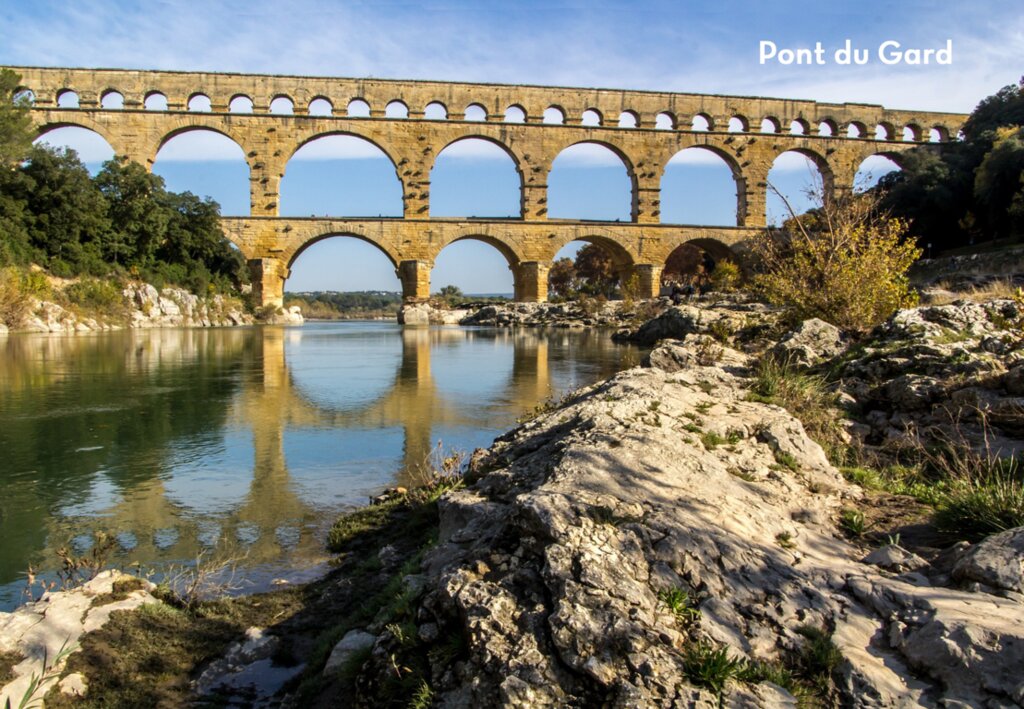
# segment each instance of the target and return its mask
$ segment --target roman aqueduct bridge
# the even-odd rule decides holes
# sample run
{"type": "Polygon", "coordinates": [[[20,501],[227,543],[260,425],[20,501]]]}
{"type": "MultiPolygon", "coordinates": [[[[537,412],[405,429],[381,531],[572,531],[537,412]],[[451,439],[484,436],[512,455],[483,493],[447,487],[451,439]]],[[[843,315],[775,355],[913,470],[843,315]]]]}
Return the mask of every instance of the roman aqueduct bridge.
{"type": "Polygon", "coordinates": [[[222,217],[224,231],[250,262],[256,291],[262,304],[280,304],[291,264],[307,246],[331,235],[352,235],[378,246],[394,264],[407,299],[428,298],[433,261],[445,246],[460,239],[478,239],[494,245],[506,258],[514,274],[516,300],[543,301],[547,296],[547,272],[558,250],[571,241],[582,240],[607,246],[622,274],[635,273],[644,292],[656,293],[665,260],[675,248],[690,241],[710,251],[739,247],[766,224],[767,175],[778,155],[793,150],[810,158],[821,172],[826,196],[851,189],[859,165],[871,155],[886,155],[899,165],[901,152],[925,142],[945,142],[956,136],[967,115],[887,109],[883,106],[736,96],[487,84],[210,73],[10,67],[21,75],[24,90],[32,92],[33,116],[40,135],[59,127],[80,126],[99,133],[117,153],[151,167],[161,146],[180,133],[205,128],[227,136],[243,149],[250,171],[250,217],[222,217]],[[290,156],[318,136],[353,135],[371,141],[391,159],[403,188],[402,218],[287,218],[279,216],[279,187],[290,156]],[[430,217],[430,174],[436,157],[446,146],[465,138],[480,138],[498,145],[512,158],[521,179],[521,214],[513,219],[458,219],[430,217]],[[632,182],[631,222],[597,222],[547,218],[547,176],[560,151],[580,143],[598,143],[620,156],[632,182]],[[730,228],[660,223],[660,180],[670,158],[690,146],[710,149],[730,166],[737,186],[736,226],[730,228]],[[239,96],[252,100],[252,113],[232,113],[228,106],[239,96]],[[293,107],[292,114],[270,113],[270,103],[285,97],[293,107]],[[309,115],[309,105],[320,98],[330,105],[330,115],[309,115]],[[426,106],[435,103],[443,107],[444,119],[427,118],[426,106]],[[365,102],[369,116],[348,115],[353,101],[365,102]],[[77,94],[76,108],[58,106],[62,94],[77,94]],[[402,107],[402,119],[386,115],[388,104],[402,107]],[[119,108],[104,108],[105,98],[120,95],[119,108]],[[167,101],[154,111],[146,107],[154,95],[167,101]],[[596,118],[598,125],[584,125],[584,112],[596,118]],[[194,110],[196,98],[208,99],[202,110],[194,110]]]}

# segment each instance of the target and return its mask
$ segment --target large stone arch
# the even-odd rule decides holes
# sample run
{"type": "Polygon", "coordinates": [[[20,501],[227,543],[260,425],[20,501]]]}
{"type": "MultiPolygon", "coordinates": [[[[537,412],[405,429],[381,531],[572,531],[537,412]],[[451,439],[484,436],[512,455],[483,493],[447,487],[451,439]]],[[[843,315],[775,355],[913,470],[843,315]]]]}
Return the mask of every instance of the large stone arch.
{"type": "Polygon", "coordinates": [[[381,151],[388,159],[394,167],[397,175],[401,181],[401,176],[398,170],[398,162],[390,149],[374,137],[348,129],[337,129],[326,131],[321,131],[300,135],[294,143],[287,155],[283,157],[282,168],[285,168],[299,150],[318,139],[335,136],[351,137],[366,141],[381,151]]]}
{"type": "Polygon", "coordinates": [[[468,140],[481,140],[500,149],[505,155],[511,159],[518,181],[518,199],[519,209],[518,218],[523,218],[526,213],[526,200],[525,191],[527,180],[527,176],[524,169],[524,157],[518,153],[510,145],[499,138],[477,132],[472,132],[447,140],[440,148],[434,150],[428,173],[430,184],[434,182],[434,171],[441,156],[448,148],[468,140]]]}
{"type": "Polygon", "coordinates": [[[552,262],[562,248],[575,241],[580,241],[602,247],[611,255],[613,263],[617,269],[626,270],[632,267],[642,260],[636,252],[628,245],[613,235],[589,229],[590,230],[580,230],[575,233],[564,234],[550,240],[548,247],[549,253],[547,257],[548,262],[552,262]]]}
{"type": "MultiPolygon", "coordinates": [[[[558,159],[564,152],[576,146],[585,145],[596,145],[609,150],[619,159],[626,170],[629,186],[630,221],[637,222],[640,196],[640,187],[636,169],[636,163],[623,146],[607,140],[592,138],[587,138],[556,146],[553,156],[546,160],[546,169],[544,173],[546,177],[546,181],[550,189],[551,174],[558,159]]],[[[546,196],[550,204],[550,193],[546,196]]]]}
{"type": "Polygon", "coordinates": [[[495,248],[506,260],[510,268],[514,270],[521,262],[526,260],[519,244],[512,238],[502,235],[487,234],[478,230],[468,230],[457,234],[439,243],[432,251],[430,255],[430,260],[435,262],[442,251],[447,247],[457,242],[471,240],[483,242],[495,248]]]}
{"type": "Polygon", "coordinates": [[[164,146],[173,139],[187,133],[199,130],[207,130],[221,135],[229,139],[239,147],[246,161],[252,170],[252,163],[246,143],[246,135],[236,132],[231,128],[230,123],[219,119],[215,114],[196,114],[182,117],[172,123],[171,127],[162,134],[155,146],[149,146],[147,155],[140,162],[150,167],[155,163],[157,155],[164,146]]]}
{"type": "Polygon", "coordinates": [[[290,270],[297,258],[307,249],[317,243],[334,237],[354,238],[374,246],[386,256],[393,266],[397,269],[401,260],[401,256],[388,245],[373,237],[350,229],[332,229],[312,236],[304,235],[301,240],[290,248],[287,253],[287,257],[283,258],[286,268],[290,270]]]}
{"type": "Polygon", "coordinates": [[[697,143],[691,145],[687,145],[671,152],[660,160],[660,169],[658,177],[659,200],[664,212],[665,196],[662,192],[662,186],[671,160],[687,151],[704,150],[709,152],[722,160],[731,173],[736,192],[735,197],[735,220],[732,226],[741,225],[746,214],[746,201],[747,179],[735,154],[727,150],[723,147],[708,143],[697,143]]]}
{"type": "Polygon", "coordinates": [[[36,134],[32,140],[36,140],[55,130],[63,128],[79,128],[91,131],[102,137],[113,150],[116,156],[127,155],[131,159],[137,159],[136,157],[126,152],[125,147],[119,143],[118,136],[111,133],[103,123],[89,119],[86,115],[74,120],[62,120],[41,124],[36,127],[36,134]]]}
{"type": "Polygon", "coordinates": [[[822,179],[824,193],[827,197],[832,195],[836,179],[836,172],[833,166],[826,157],[814,149],[798,145],[782,149],[775,153],[772,158],[772,163],[785,153],[796,153],[804,156],[811,160],[817,168],[822,179]]]}
{"type": "Polygon", "coordinates": [[[737,264],[743,273],[748,273],[750,265],[748,255],[741,249],[713,235],[696,237],[684,235],[671,240],[667,243],[662,265],[666,265],[671,257],[682,247],[691,246],[704,252],[716,263],[722,260],[728,260],[737,264]]]}

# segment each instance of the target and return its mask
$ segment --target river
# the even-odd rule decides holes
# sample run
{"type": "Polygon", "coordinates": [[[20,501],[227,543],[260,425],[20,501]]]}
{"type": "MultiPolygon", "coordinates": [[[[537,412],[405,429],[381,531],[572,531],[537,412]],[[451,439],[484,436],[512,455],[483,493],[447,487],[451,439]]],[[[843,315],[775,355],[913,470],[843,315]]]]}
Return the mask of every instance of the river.
{"type": "Polygon", "coordinates": [[[317,573],[328,559],[322,543],[333,518],[389,485],[415,485],[434,454],[483,447],[545,399],[607,376],[639,360],[637,349],[612,343],[607,332],[506,330],[449,327],[407,328],[384,322],[311,323],[295,328],[162,329],[69,336],[13,335],[0,340],[0,611],[25,601],[26,573],[30,566],[44,579],[55,579],[61,547],[76,555],[87,554],[98,531],[116,537],[109,564],[155,572],[205,559],[238,559],[238,590],[260,590],[283,578],[295,582],[317,573]]]}

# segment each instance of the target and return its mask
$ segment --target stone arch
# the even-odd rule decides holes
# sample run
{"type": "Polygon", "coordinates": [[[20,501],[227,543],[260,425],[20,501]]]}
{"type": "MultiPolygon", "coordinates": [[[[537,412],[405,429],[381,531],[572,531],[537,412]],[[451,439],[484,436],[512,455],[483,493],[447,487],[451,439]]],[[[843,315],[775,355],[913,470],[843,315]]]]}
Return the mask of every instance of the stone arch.
{"type": "Polygon", "coordinates": [[[474,122],[486,122],[488,119],[488,113],[484,106],[477,102],[474,102],[467,105],[463,113],[462,120],[474,122]]]}
{"type": "Polygon", "coordinates": [[[35,92],[30,88],[21,84],[14,90],[12,97],[14,103],[25,102],[30,106],[35,105],[35,92]]]}
{"type": "Polygon", "coordinates": [[[166,96],[162,91],[152,90],[145,93],[143,105],[145,110],[162,111],[168,110],[168,101],[166,96]]]}
{"type": "Polygon", "coordinates": [[[251,97],[243,93],[239,93],[232,96],[228,103],[228,109],[229,113],[253,113],[254,109],[254,103],[251,97]]]}
{"type": "Polygon", "coordinates": [[[617,269],[625,270],[636,264],[641,259],[628,246],[624,244],[613,235],[585,229],[574,233],[560,235],[553,239],[547,248],[551,251],[547,259],[552,262],[559,252],[565,247],[573,242],[579,241],[599,246],[607,251],[611,255],[613,263],[617,269]]]}
{"type": "Polygon", "coordinates": [[[67,147],[75,150],[80,160],[93,172],[97,171],[102,163],[117,155],[117,150],[110,138],[103,131],[98,130],[99,126],[93,127],[70,122],[50,123],[39,128],[33,143],[46,143],[56,148],[67,147]],[[50,134],[57,132],[51,139],[46,139],[50,134]]]}
{"type": "Polygon", "coordinates": [[[597,108],[587,108],[581,115],[581,125],[585,126],[598,127],[602,126],[603,122],[603,115],[597,108]]]}
{"type": "Polygon", "coordinates": [[[708,132],[713,130],[713,119],[709,114],[701,112],[694,115],[691,121],[691,126],[689,130],[699,132],[708,132]]]}
{"type": "MultiPolygon", "coordinates": [[[[669,166],[675,157],[687,154],[697,156],[704,154],[713,155],[717,160],[717,164],[723,164],[731,174],[732,182],[732,218],[725,223],[713,224],[717,226],[735,226],[739,223],[743,207],[744,192],[742,188],[745,183],[742,171],[734,156],[722,149],[712,145],[694,145],[675,152],[666,162],[662,169],[660,185],[662,223],[697,223],[695,222],[677,222],[665,217],[666,208],[673,209],[671,193],[665,190],[665,179],[669,172],[669,166]]],[[[702,219],[700,223],[705,223],[702,219]]]]}
{"type": "Polygon", "coordinates": [[[744,133],[749,131],[749,121],[745,116],[737,114],[731,117],[727,128],[728,132],[735,132],[744,133]]]}
{"type": "Polygon", "coordinates": [[[290,250],[285,261],[287,268],[291,269],[298,257],[307,249],[317,243],[333,237],[345,237],[354,238],[370,244],[382,252],[397,270],[401,258],[385,244],[372,237],[353,230],[330,230],[311,236],[307,236],[290,250]]]}
{"type": "Polygon", "coordinates": [[[117,89],[108,87],[101,92],[100,97],[100,107],[109,110],[124,109],[124,93],[117,89]]]}
{"type": "Polygon", "coordinates": [[[902,132],[902,140],[906,142],[917,142],[921,140],[922,136],[922,130],[920,126],[913,123],[905,125],[902,132]]]}
{"type": "Polygon", "coordinates": [[[363,118],[372,116],[372,109],[370,104],[364,97],[358,96],[352,98],[346,105],[346,111],[345,116],[349,118],[363,118]]]}
{"type": "Polygon", "coordinates": [[[186,104],[187,111],[202,113],[208,113],[212,111],[212,102],[210,96],[203,91],[198,91],[189,95],[186,104]]]}
{"type": "Polygon", "coordinates": [[[435,100],[426,104],[424,108],[424,118],[428,120],[448,120],[448,108],[443,102],[435,100]]]}
{"type": "Polygon", "coordinates": [[[394,99],[385,106],[385,115],[387,118],[398,119],[407,119],[409,114],[408,106],[401,99],[394,99]]]}
{"type": "Polygon", "coordinates": [[[621,128],[638,128],[640,124],[639,116],[637,112],[630,109],[628,109],[621,112],[617,124],[621,128]]]}
{"type": "Polygon", "coordinates": [[[792,135],[808,135],[810,130],[810,126],[808,122],[800,117],[791,121],[789,129],[789,133],[792,135]]]}
{"type": "Polygon", "coordinates": [[[55,93],[55,102],[58,108],[80,108],[80,98],[78,92],[69,88],[62,88],[55,93]]]}
{"type": "Polygon", "coordinates": [[[902,155],[897,151],[876,151],[864,156],[856,166],[852,182],[854,191],[859,192],[874,186],[882,176],[891,172],[903,169],[902,155]],[[866,171],[864,165],[871,162],[866,171]],[[887,166],[884,161],[889,161],[887,166]]]}
{"type": "Polygon", "coordinates": [[[485,243],[496,249],[506,260],[511,270],[525,260],[518,247],[514,240],[504,235],[497,235],[482,233],[471,229],[462,233],[458,233],[437,246],[430,255],[431,261],[436,263],[437,259],[445,248],[457,242],[472,241],[477,241],[485,243]]]}
{"type": "Polygon", "coordinates": [[[224,122],[209,114],[196,120],[179,120],[177,126],[165,134],[149,159],[150,169],[165,179],[171,191],[189,191],[201,196],[209,196],[218,201],[225,215],[246,216],[252,213],[251,188],[252,166],[241,141],[231,133],[224,122]],[[190,143],[189,134],[193,134],[197,143],[190,143]],[[203,140],[210,140],[211,135],[214,142],[203,145],[203,140]],[[174,141],[183,140],[164,152],[174,141]]]}
{"type": "Polygon", "coordinates": [[[868,137],[868,132],[867,127],[863,122],[857,121],[850,121],[847,126],[846,138],[856,138],[863,139],[868,137]]]}
{"type": "Polygon", "coordinates": [[[332,116],[334,108],[333,102],[325,96],[321,95],[317,95],[312,97],[307,106],[307,115],[314,116],[332,116]]]}
{"type": "Polygon", "coordinates": [[[564,125],[565,121],[566,113],[565,109],[557,105],[551,105],[544,110],[543,115],[542,122],[551,125],[564,125]]]}
{"type": "Polygon", "coordinates": [[[677,119],[675,114],[669,111],[662,111],[656,115],[655,122],[655,129],[662,130],[675,130],[677,126],[677,119]]]}
{"type": "MultiPolygon", "coordinates": [[[[81,128],[95,133],[105,140],[108,145],[113,149],[115,154],[119,154],[118,149],[119,147],[112,134],[107,130],[108,126],[84,115],[73,121],[60,121],[43,124],[37,127],[36,134],[33,139],[34,141],[57,129],[64,128],[81,128]]],[[[128,156],[133,159],[139,159],[135,156],[128,156]]]]}
{"type": "MultiPolygon", "coordinates": [[[[461,136],[449,142],[435,153],[434,162],[431,167],[430,174],[432,197],[438,196],[438,187],[445,189],[444,185],[435,184],[434,170],[438,166],[438,162],[447,149],[467,141],[481,141],[497,148],[510,159],[511,165],[515,172],[516,180],[516,209],[509,211],[514,211],[513,218],[521,218],[523,213],[523,196],[524,176],[519,156],[506,144],[499,139],[489,136],[474,133],[461,136]]],[[[446,215],[442,214],[438,216],[481,217],[495,215],[471,214],[446,215]]],[[[434,205],[432,201],[430,214],[434,215],[434,205]]]]}
{"type": "MultiPolygon", "coordinates": [[[[234,142],[246,154],[244,135],[234,133],[231,129],[230,124],[213,116],[193,115],[183,116],[175,121],[172,126],[159,140],[156,146],[152,148],[152,154],[145,156],[141,156],[150,166],[154,163],[159,152],[169,141],[185,133],[197,130],[206,130],[220,134],[234,142]]],[[[144,160],[130,156],[142,162],[144,160]]]]}
{"type": "MultiPolygon", "coordinates": [[[[562,218],[551,213],[552,197],[555,197],[555,209],[557,213],[558,189],[552,189],[551,178],[556,173],[555,167],[559,158],[567,151],[578,146],[591,145],[600,147],[614,155],[625,169],[628,182],[628,202],[629,206],[628,219],[635,220],[637,212],[638,182],[633,162],[621,147],[613,143],[602,140],[583,140],[568,144],[559,149],[547,167],[549,215],[552,218],[562,218]]],[[[567,216],[563,218],[580,219],[580,217],[567,216]]],[[[596,219],[601,222],[607,219],[596,219]]]]}
{"type": "MultiPolygon", "coordinates": [[[[324,203],[330,200],[331,206],[326,207],[328,216],[336,217],[349,216],[375,217],[379,216],[401,217],[404,209],[404,184],[395,159],[387,149],[371,138],[351,131],[336,130],[307,135],[297,143],[281,167],[280,201],[282,212],[295,216],[310,216],[306,209],[323,215],[324,203]],[[345,195],[347,199],[357,198],[360,190],[364,192],[362,197],[364,206],[371,205],[379,199],[378,210],[342,214],[335,210],[338,199],[345,195]],[[301,150],[320,140],[325,140],[320,149],[328,152],[300,159],[299,176],[289,171],[301,150]],[[295,199],[300,193],[293,191],[292,184],[304,172],[315,177],[315,186],[309,188],[303,193],[304,199],[295,199]],[[335,188],[339,176],[351,178],[357,172],[362,181],[358,188],[347,193],[335,188]],[[339,161],[355,160],[363,165],[346,165],[339,172],[339,161]],[[297,201],[306,203],[304,208],[294,209],[297,201]],[[332,137],[349,139],[349,141],[331,141],[332,137]]],[[[352,206],[346,203],[340,210],[348,213],[352,206]]]]}
{"type": "Polygon", "coordinates": [[[876,140],[891,141],[896,139],[896,130],[893,124],[889,122],[882,121],[877,124],[874,136],[876,140]]]}
{"type": "Polygon", "coordinates": [[[276,94],[270,102],[268,109],[269,113],[277,115],[294,115],[295,102],[289,95],[283,94],[276,94]]]}
{"type": "Polygon", "coordinates": [[[940,143],[944,143],[949,141],[950,132],[946,126],[942,125],[934,125],[929,132],[929,142],[940,143]]]}
{"type": "Polygon", "coordinates": [[[509,123],[525,123],[527,116],[526,111],[520,104],[512,104],[506,108],[504,115],[504,122],[509,123]]]}
{"type": "Polygon", "coordinates": [[[799,214],[815,206],[813,197],[805,194],[807,188],[816,193],[819,188],[819,178],[821,196],[826,200],[832,198],[835,182],[834,172],[824,156],[809,148],[795,147],[781,150],[774,156],[765,187],[768,216],[771,222],[772,202],[777,203],[775,216],[782,221],[788,218],[787,209],[775,189],[783,193],[796,213],[799,214]],[[779,159],[789,154],[801,155],[816,169],[817,175],[800,176],[796,174],[799,170],[778,165],[779,159]],[[771,172],[781,170],[773,177],[771,172]],[[807,179],[813,181],[809,185],[807,179]]]}
{"type": "Polygon", "coordinates": [[[664,259],[661,283],[684,282],[698,276],[702,271],[706,277],[717,262],[724,260],[732,261],[744,268],[744,261],[736,251],[726,243],[714,237],[682,237],[669,243],[671,247],[664,259]]]}

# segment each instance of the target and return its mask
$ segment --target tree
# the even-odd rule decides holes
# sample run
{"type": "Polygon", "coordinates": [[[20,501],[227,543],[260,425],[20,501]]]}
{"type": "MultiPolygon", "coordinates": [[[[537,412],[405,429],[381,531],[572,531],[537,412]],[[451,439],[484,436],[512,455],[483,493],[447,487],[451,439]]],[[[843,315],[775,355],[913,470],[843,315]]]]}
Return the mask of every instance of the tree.
{"type": "Polygon", "coordinates": [[[997,233],[1018,236],[1024,235],[1024,222],[1020,218],[1020,210],[1024,202],[1024,128],[1008,126],[997,129],[992,149],[985,156],[975,174],[973,195],[979,211],[983,211],[986,221],[997,233]]]}
{"type": "Polygon", "coordinates": [[[103,269],[100,246],[109,235],[111,228],[106,201],[93,182],[88,172],[73,150],[56,150],[46,147],[36,146],[30,152],[26,164],[19,169],[25,178],[18,185],[24,192],[9,194],[25,203],[27,231],[32,245],[40,257],[59,275],[67,276],[79,272],[100,273],[103,269]]]}
{"type": "Polygon", "coordinates": [[[916,303],[916,294],[909,286],[907,271],[921,253],[912,240],[906,238],[907,224],[879,210],[875,195],[850,195],[838,197],[812,214],[789,219],[781,232],[766,232],[754,243],[754,251],[761,261],[761,272],[755,278],[755,286],[772,302],[787,307],[797,318],[819,317],[849,332],[864,332],[881,322],[899,308],[916,303]]]}
{"type": "Polygon", "coordinates": [[[618,279],[614,272],[612,259],[607,250],[596,244],[586,244],[576,255],[575,263],[576,289],[589,295],[600,295],[611,296],[618,284],[618,279]]]}
{"type": "Polygon", "coordinates": [[[576,272],[574,264],[572,260],[568,258],[562,258],[555,261],[549,271],[549,290],[551,295],[562,298],[568,298],[572,294],[574,285],[576,278],[576,272]]]}
{"type": "Polygon", "coordinates": [[[154,261],[157,248],[165,240],[171,212],[166,203],[163,178],[150,173],[137,163],[129,162],[125,157],[115,158],[104,163],[94,183],[106,198],[114,228],[103,245],[104,257],[115,264],[125,265],[148,266],[154,261]]]}
{"type": "Polygon", "coordinates": [[[0,69],[0,166],[10,168],[20,163],[28,154],[32,146],[32,141],[35,133],[29,111],[30,104],[25,96],[19,96],[21,76],[9,69],[0,69]]]}
{"type": "Polygon", "coordinates": [[[964,140],[944,144],[940,153],[935,152],[934,146],[923,146],[901,153],[900,160],[902,170],[882,177],[875,189],[882,197],[881,206],[909,224],[910,233],[924,243],[930,243],[940,250],[974,242],[978,238],[993,239],[1013,235],[1021,236],[1020,223],[1015,216],[1024,210],[1024,196],[1018,200],[1020,169],[1014,154],[1016,139],[1012,137],[1013,130],[1024,127],[1024,83],[1017,86],[1008,86],[980,102],[963,126],[964,140]]]}

